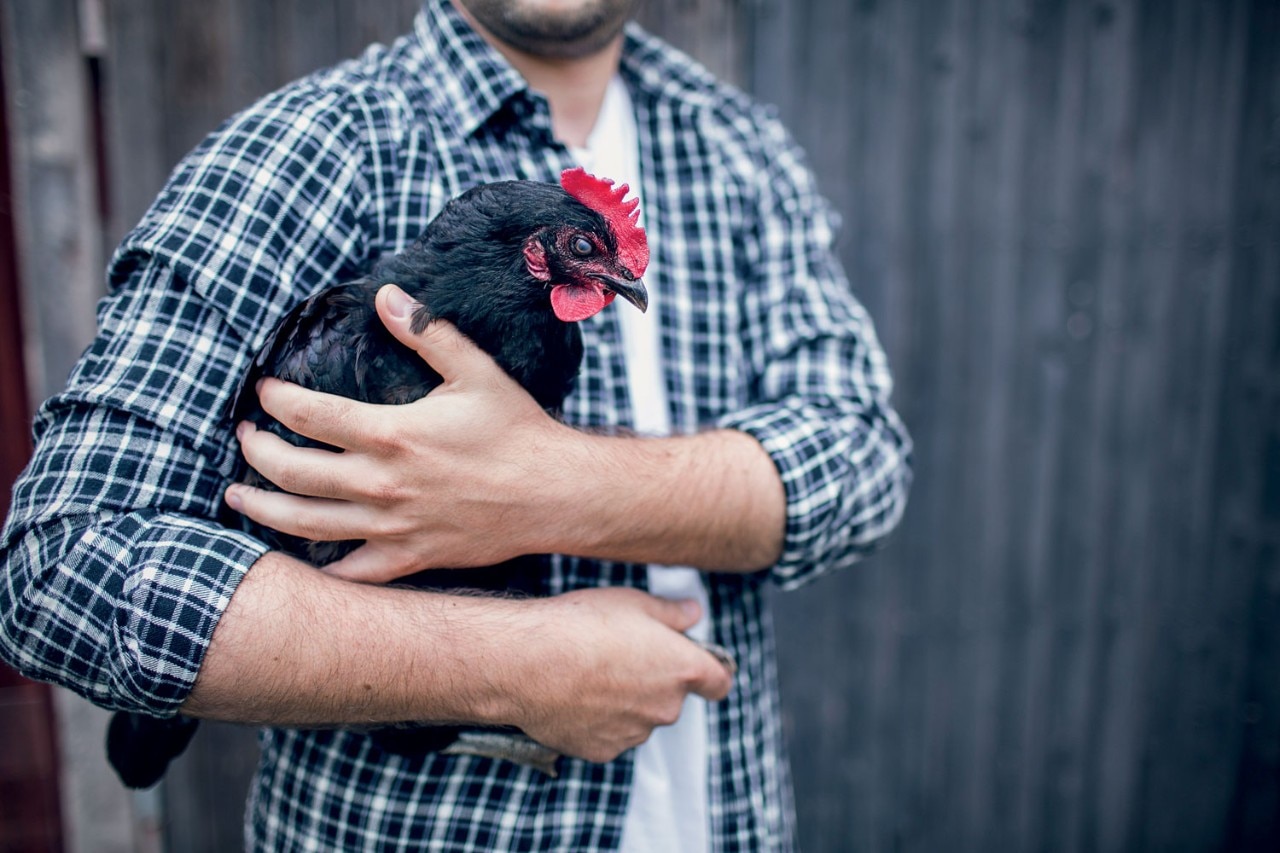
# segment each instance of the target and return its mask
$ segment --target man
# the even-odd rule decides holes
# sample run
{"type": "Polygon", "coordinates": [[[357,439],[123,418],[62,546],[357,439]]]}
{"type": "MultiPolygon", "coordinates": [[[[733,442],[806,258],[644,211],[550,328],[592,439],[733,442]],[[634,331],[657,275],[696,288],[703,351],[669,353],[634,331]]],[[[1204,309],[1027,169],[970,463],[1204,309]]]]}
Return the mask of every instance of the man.
{"type": "Polygon", "coordinates": [[[180,165],[153,209],[123,243],[111,267],[98,336],[65,390],[42,408],[35,459],[18,485],[3,544],[9,582],[0,587],[5,655],[28,674],[65,684],[104,706],[263,724],[263,761],[250,795],[246,836],[254,850],[330,848],[755,850],[791,847],[791,802],[779,723],[770,625],[762,585],[769,578],[789,587],[853,562],[897,524],[907,488],[908,439],[888,403],[888,371],[868,318],[849,292],[831,252],[831,217],[797,151],[769,114],[636,28],[623,29],[634,0],[427,0],[413,33],[389,47],[292,85],[231,120],[180,165]],[[450,197],[478,182],[518,178],[554,181],[560,170],[586,159],[601,174],[631,174],[654,251],[647,281],[661,326],[620,327],[622,312],[605,312],[583,325],[587,356],[564,419],[553,422],[493,363],[446,324],[408,331],[406,296],[386,287],[378,299],[380,317],[447,379],[419,403],[385,410],[266,381],[260,390],[264,406],[282,421],[345,450],[341,465],[240,426],[237,443],[221,418],[252,353],[287,307],[323,285],[350,277],[374,256],[403,247],[450,197]],[[506,762],[432,755],[417,760],[385,755],[360,733],[341,726],[417,719],[511,724],[567,754],[556,780],[506,762]],[[458,598],[379,585],[422,568],[482,565],[522,553],[566,553],[547,568],[551,597],[534,601],[458,598]],[[262,493],[237,484],[225,490],[226,506],[262,523],[314,538],[365,538],[368,544],[322,572],[278,553],[234,529],[236,518],[218,499],[240,469],[239,455],[293,495],[262,493]],[[740,667],[733,681],[711,656],[682,635],[699,632],[732,650],[740,667]],[[616,436],[617,427],[676,433],[672,438],[616,436]],[[663,355],[658,373],[644,377],[645,351],[663,355]]]}

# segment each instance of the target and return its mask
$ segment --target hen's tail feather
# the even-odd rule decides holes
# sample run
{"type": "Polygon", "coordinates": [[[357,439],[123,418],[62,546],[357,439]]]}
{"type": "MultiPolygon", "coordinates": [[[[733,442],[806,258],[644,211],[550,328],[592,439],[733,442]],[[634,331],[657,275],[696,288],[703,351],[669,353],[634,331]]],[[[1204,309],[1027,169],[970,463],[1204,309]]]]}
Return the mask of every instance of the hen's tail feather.
{"type": "Polygon", "coordinates": [[[118,710],[113,715],[107,731],[106,746],[108,761],[125,786],[134,789],[142,789],[154,786],[162,777],[171,761],[184,751],[198,728],[198,721],[188,717],[159,718],[118,710]]]}

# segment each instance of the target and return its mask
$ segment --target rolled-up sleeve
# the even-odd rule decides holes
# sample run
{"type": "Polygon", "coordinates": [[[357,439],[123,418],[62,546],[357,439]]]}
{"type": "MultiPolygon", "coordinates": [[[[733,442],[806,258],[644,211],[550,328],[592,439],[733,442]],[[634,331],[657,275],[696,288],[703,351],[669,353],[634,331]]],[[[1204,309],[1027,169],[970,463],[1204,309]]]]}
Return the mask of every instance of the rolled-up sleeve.
{"type": "Polygon", "coordinates": [[[776,123],[767,123],[764,137],[773,147],[760,172],[760,216],[746,243],[744,275],[752,284],[745,289],[742,338],[753,390],[751,405],[722,419],[719,426],[741,430],[755,437],[773,459],[785,487],[787,519],[783,553],[771,574],[783,588],[794,588],[819,575],[852,564],[881,545],[903,515],[911,479],[909,435],[890,402],[892,382],[886,358],[867,312],[854,296],[832,248],[836,217],[817,191],[796,147],[776,123]]]}
{"type": "Polygon", "coordinates": [[[193,686],[208,640],[245,570],[266,550],[261,543],[218,522],[222,492],[236,464],[234,443],[221,415],[244,351],[227,334],[218,313],[207,308],[197,294],[176,284],[166,268],[154,265],[104,302],[102,333],[78,365],[65,391],[47,401],[37,415],[34,458],[15,485],[12,508],[3,536],[4,573],[0,593],[0,647],[15,666],[29,677],[63,684],[102,706],[161,714],[174,712],[193,686]]]}
{"type": "Polygon", "coordinates": [[[352,94],[298,86],[231,120],[179,165],[164,192],[116,253],[109,271],[109,295],[99,304],[99,334],[75,367],[64,391],[48,400],[36,415],[34,458],[18,480],[0,543],[0,655],[29,677],[62,684],[101,706],[164,715],[175,713],[192,688],[216,626],[240,581],[267,547],[243,531],[222,503],[222,492],[242,467],[228,409],[254,351],[278,316],[314,289],[350,274],[366,261],[368,189],[366,121],[352,94]]]}

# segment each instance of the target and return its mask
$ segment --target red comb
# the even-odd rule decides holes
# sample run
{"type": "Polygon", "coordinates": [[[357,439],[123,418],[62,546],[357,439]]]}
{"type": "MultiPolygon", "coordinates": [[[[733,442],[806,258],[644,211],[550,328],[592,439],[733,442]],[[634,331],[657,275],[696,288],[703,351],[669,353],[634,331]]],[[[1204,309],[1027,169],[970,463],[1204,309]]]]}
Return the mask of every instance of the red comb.
{"type": "Polygon", "coordinates": [[[649,255],[645,230],[638,225],[638,199],[623,201],[629,189],[626,183],[614,189],[613,181],[588,174],[582,167],[564,170],[561,175],[561,185],[570,195],[605,218],[613,233],[618,246],[618,256],[624,266],[636,279],[643,275],[648,263],[649,255]]]}

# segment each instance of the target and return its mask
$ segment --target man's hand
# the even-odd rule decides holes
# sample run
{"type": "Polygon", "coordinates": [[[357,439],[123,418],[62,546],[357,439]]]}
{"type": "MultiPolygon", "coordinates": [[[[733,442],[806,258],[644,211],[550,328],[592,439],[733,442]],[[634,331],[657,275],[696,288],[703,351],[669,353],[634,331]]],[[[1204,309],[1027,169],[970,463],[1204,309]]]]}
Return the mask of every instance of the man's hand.
{"type": "Polygon", "coordinates": [[[572,436],[572,430],[553,420],[490,357],[448,323],[435,322],[417,336],[409,329],[409,309],[394,301],[404,294],[390,286],[379,293],[378,310],[389,329],[418,353],[443,377],[443,384],[422,400],[399,406],[370,405],[275,380],[263,380],[258,390],[263,409],[294,431],[343,450],[342,454],[296,447],[245,422],[237,431],[248,464],[291,495],[233,485],[226,494],[230,505],[263,525],[312,540],[365,539],[367,544],[325,570],[339,577],[383,583],[425,568],[458,568],[487,565],[543,549],[530,534],[546,528],[539,497],[558,477],[556,443],[572,436]]]}
{"type": "Polygon", "coordinates": [[[726,697],[733,680],[720,661],[681,635],[698,621],[699,610],[693,602],[666,601],[633,589],[605,588],[578,591],[532,603],[525,627],[530,656],[545,663],[528,671],[506,673],[513,680],[512,707],[517,714],[507,720],[537,741],[563,753],[602,763],[645,741],[655,727],[675,724],[686,696],[691,693],[713,701],[726,697]]]}
{"type": "Polygon", "coordinates": [[[366,544],[324,570],[340,578],[384,583],[425,568],[460,568],[493,564],[526,553],[561,553],[622,561],[695,566],[706,570],[753,571],[770,566],[780,555],[785,528],[785,493],[776,467],[759,443],[746,433],[722,430],[662,439],[602,436],[577,431],[551,418],[481,350],[447,323],[433,323],[419,335],[411,331],[410,316],[414,304],[393,284],[378,292],[377,309],[386,327],[441,374],[445,383],[419,401],[401,406],[369,405],[268,379],[258,389],[263,408],[294,431],[343,449],[343,453],[297,448],[248,424],[239,429],[242,451],[253,468],[291,494],[262,491],[237,484],[227,490],[228,505],[266,526],[314,540],[364,539],[366,544]]]}

